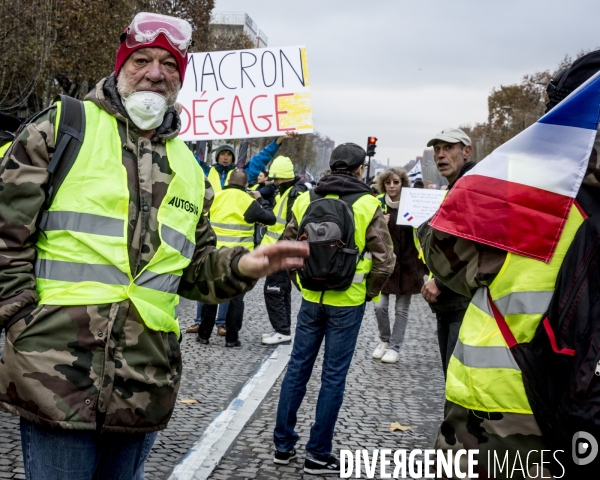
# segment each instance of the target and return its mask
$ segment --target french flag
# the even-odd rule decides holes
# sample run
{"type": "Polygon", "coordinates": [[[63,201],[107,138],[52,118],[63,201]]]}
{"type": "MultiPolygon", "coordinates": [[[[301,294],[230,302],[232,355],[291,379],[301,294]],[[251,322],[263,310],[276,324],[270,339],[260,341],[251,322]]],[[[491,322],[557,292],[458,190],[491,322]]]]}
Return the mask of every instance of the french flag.
{"type": "Polygon", "coordinates": [[[537,122],[495,150],[460,179],[452,188],[429,224],[435,229],[521,255],[547,262],[551,260],[565,223],[586,171],[598,128],[600,109],[600,72],[598,72],[537,122]]]}

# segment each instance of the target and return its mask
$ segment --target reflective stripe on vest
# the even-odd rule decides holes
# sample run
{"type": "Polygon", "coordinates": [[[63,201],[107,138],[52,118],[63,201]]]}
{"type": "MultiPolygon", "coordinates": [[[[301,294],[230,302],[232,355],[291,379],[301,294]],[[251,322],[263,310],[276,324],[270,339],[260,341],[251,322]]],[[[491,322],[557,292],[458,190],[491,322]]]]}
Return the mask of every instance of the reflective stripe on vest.
{"type": "Polygon", "coordinates": [[[212,187],[215,194],[223,190],[223,186],[226,186],[229,184],[230,176],[234,169],[230,170],[227,175],[225,180],[224,185],[221,184],[221,176],[217,170],[214,166],[209,169],[208,179],[212,187]]]}
{"type": "MultiPolygon", "coordinates": [[[[358,306],[365,302],[366,294],[366,276],[370,272],[372,264],[372,254],[366,252],[358,263],[352,285],[345,291],[332,291],[318,292],[302,289],[302,295],[304,299],[311,302],[334,306],[358,306]]],[[[366,231],[376,212],[382,206],[375,196],[367,194],[359,198],[352,206],[355,222],[355,244],[360,251],[364,251],[366,244],[366,231]]],[[[299,195],[294,204],[292,210],[299,225],[310,203],[310,195],[299,195]]],[[[331,198],[337,198],[337,195],[326,195],[331,198]]]]}
{"type": "MultiPolygon", "coordinates": [[[[129,197],[127,174],[122,162],[121,143],[116,119],[87,100],[84,104],[86,115],[86,133],[79,155],[60,188],[49,211],[42,213],[40,228],[44,232],[37,241],[36,284],[41,304],[56,305],[96,305],[131,300],[147,327],[159,331],[181,333],[174,313],[178,300],[177,291],[183,269],[189,265],[195,248],[195,232],[203,202],[204,190],[204,174],[185,144],[177,139],[167,141],[166,148],[169,165],[174,174],[157,215],[160,245],[146,266],[133,277],[129,263],[127,236],[129,197]]],[[[60,102],[57,106],[57,123],[60,116],[60,102]]]]}
{"type": "MultiPolygon", "coordinates": [[[[490,412],[507,412],[525,414],[532,414],[523,383],[522,375],[495,320],[486,288],[480,288],[476,292],[466,312],[459,334],[459,338],[448,367],[446,386],[446,399],[469,409],[490,412]]],[[[550,303],[559,269],[577,230],[584,220],[576,206],[572,208],[551,262],[547,264],[543,262],[508,253],[504,265],[488,289],[495,306],[504,318],[517,342],[530,342],[550,303]]]]}
{"type": "Polygon", "coordinates": [[[276,243],[280,239],[284,232],[287,224],[288,203],[289,195],[293,187],[291,187],[282,195],[278,194],[276,197],[276,202],[273,211],[276,216],[276,224],[267,227],[260,245],[268,245],[276,243]]]}
{"type": "Polygon", "coordinates": [[[250,250],[254,249],[254,224],[247,223],[244,219],[244,214],[255,200],[249,194],[244,191],[237,188],[227,188],[216,194],[210,210],[211,225],[217,237],[217,248],[241,246],[250,250]]]}

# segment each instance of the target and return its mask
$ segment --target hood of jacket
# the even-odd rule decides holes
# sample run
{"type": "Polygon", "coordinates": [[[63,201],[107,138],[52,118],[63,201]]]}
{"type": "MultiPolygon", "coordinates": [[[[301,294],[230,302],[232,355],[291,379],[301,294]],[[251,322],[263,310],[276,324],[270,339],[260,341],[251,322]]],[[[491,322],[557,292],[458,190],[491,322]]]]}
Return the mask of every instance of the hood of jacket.
{"type": "MultiPolygon", "coordinates": [[[[139,131],[138,127],[131,121],[121,100],[121,97],[117,90],[116,79],[113,72],[110,76],[103,79],[86,95],[85,100],[91,101],[106,111],[113,116],[119,121],[126,123],[129,130],[135,131],[139,131]]],[[[157,128],[152,138],[153,142],[163,142],[178,136],[181,126],[181,121],[179,115],[182,107],[177,103],[173,106],[168,108],[164,116],[162,124],[157,128]]]]}
{"type": "Polygon", "coordinates": [[[358,193],[365,193],[372,194],[370,187],[360,180],[349,175],[341,174],[331,174],[322,178],[314,189],[314,192],[319,195],[335,194],[340,195],[344,195],[358,193]]]}

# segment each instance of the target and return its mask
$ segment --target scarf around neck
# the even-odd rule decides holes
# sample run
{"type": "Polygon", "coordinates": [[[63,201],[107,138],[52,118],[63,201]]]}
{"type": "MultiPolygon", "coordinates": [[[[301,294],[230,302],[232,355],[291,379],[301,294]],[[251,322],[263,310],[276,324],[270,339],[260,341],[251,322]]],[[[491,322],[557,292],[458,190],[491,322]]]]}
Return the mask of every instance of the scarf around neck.
{"type": "Polygon", "coordinates": [[[387,193],[385,195],[385,201],[388,206],[397,210],[399,206],[399,200],[394,202],[394,200],[393,202],[387,193]]]}

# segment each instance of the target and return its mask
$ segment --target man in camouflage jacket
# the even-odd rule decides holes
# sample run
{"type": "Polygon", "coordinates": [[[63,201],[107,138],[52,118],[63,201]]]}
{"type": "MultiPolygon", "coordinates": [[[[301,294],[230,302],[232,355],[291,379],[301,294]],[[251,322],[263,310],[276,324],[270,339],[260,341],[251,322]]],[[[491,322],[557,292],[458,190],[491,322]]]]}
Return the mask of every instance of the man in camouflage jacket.
{"type": "MultiPolygon", "coordinates": [[[[166,427],[173,410],[182,374],[182,363],[178,335],[148,329],[131,299],[109,304],[68,306],[38,305],[34,267],[37,237],[42,234],[35,227],[45,198],[46,168],[54,153],[56,108],[51,106],[24,128],[5,157],[0,169],[0,327],[8,329],[0,370],[0,407],[20,416],[28,427],[52,428],[55,432],[81,430],[127,439],[157,431],[166,427]]],[[[157,212],[174,175],[167,158],[165,142],[178,136],[181,123],[175,107],[168,108],[161,125],[152,131],[141,130],[131,121],[117,87],[117,76],[113,74],[99,82],[86,98],[116,118],[122,149],[122,164],[126,171],[129,194],[127,237],[129,264],[133,276],[148,264],[160,245],[157,212]]],[[[196,243],[191,263],[183,272],[177,293],[187,298],[208,303],[223,302],[251,289],[258,278],[282,268],[302,266],[300,256],[307,256],[306,247],[288,242],[283,247],[257,250],[251,253],[241,247],[216,249],[216,237],[205,215],[214,192],[208,187],[195,235],[196,243]]],[[[162,47],[149,46],[129,53],[121,73],[126,72],[127,62],[133,62],[142,75],[137,87],[167,93],[169,85],[161,69],[170,68],[177,83],[173,104],[184,73],[171,54],[162,47]]],[[[114,478],[96,465],[96,474],[104,478],[114,478]]],[[[137,457],[132,471],[139,470],[141,460],[137,457]]],[[[42,478],[55,478],[48,472],[42,478]]]]}

